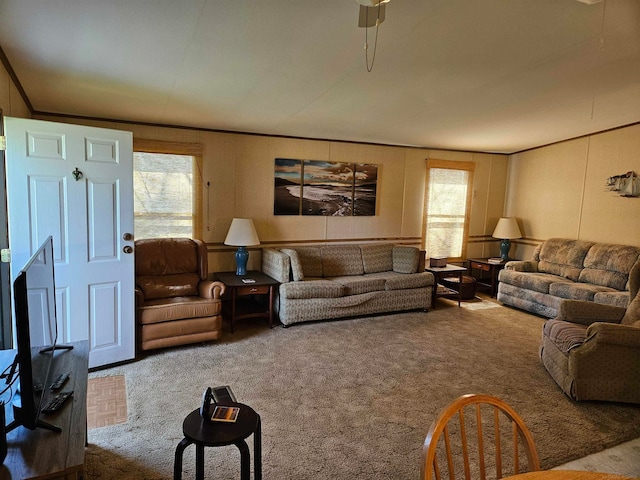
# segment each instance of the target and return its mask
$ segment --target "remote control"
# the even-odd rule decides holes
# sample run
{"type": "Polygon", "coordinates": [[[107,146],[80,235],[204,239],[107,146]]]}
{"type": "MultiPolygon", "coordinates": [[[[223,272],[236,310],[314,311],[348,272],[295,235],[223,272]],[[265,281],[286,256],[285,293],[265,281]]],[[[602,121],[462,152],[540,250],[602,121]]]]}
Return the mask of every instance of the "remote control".
{"type": "Polygon", "coordinates": [[[70,374],[68,372],[64,372],[58,375],[58,376],[50,386],[51,391],[52,390],[57,390],[61,388],[67,380],[68,379],[70,374]]]}
{"type": "Polygon", "coordinates": [[[73,391],[64,391],[57,394],[54,398],[50,400],[42,410],[43,413],[52,413],[57,411],[64,403],[67,399],[73,395],[73,391]]]}

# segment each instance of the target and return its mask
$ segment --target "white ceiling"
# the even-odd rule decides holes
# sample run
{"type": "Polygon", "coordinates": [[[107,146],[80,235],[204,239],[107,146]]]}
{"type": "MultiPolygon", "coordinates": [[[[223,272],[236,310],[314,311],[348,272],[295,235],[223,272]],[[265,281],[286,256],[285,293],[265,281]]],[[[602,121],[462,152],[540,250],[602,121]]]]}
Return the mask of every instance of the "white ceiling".
{"type": "MultiPolygon", "coordinates": [[[[0,0],[0,45],[35,111],[221,130],[450,149],[509,153],[640,121],[640,0],[607,0],[591,5],[572,0],[391,0],[380,28],[373,72],[367,73],[364,52],[365,30],[357,27],[359,5],[351,0],[0,0]]],[[[369,46],[373,49],[375,30],[369,30],[369,46]]]]}

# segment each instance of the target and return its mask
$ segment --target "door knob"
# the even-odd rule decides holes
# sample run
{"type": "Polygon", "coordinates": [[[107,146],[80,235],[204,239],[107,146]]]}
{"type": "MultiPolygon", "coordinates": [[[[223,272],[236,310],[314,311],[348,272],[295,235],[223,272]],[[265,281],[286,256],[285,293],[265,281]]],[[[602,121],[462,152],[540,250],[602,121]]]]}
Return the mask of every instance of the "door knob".
{"type": "Polygon", "coordinates": [[[123,248],[123,252],[126,254],[131,254],[133,252],[133,248],[130,246],[126,246],[123,248]]]}

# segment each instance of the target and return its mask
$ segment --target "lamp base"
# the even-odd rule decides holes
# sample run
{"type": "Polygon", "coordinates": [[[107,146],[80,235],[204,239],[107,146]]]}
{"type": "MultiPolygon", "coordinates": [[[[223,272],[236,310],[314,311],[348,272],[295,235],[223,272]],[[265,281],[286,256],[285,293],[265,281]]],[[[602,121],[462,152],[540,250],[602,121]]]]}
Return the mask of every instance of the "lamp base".
{"type": "Polygon", "coordinates": [[[246,275],[246,268],[249,256],[249,252],[247,250],[245,246],[240,246],[235,254],[236,266],[236,275],[241,276],[246,275]]]}
{"type": "Polygon", "coordinates": [[[509,239],[503,239],[500,244],[500,247],[501,257],[503,261],[507,261],[510,260],[508,255],[511,247],[511,243],[509,239]]]}

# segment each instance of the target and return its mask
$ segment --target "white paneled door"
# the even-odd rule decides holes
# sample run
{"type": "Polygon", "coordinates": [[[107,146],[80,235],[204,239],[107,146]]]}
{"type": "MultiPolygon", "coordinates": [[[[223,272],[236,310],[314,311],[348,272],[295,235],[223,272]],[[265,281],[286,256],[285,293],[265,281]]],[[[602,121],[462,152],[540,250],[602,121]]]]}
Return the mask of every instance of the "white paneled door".
{"type": "Polygon", "coordinates": [[[11,270],[13,279],[31,255],[49,235],[53,235],[56,284],[56,302],[59,343],[89,339],[90,348],[89,367],[96,367],[132,359],[135,354],[133,225],[133,185],[132,134],[128,132],[26,119],[5,117],[6,152],[9,229],[9,245],[12,253],[11,270]]]}

